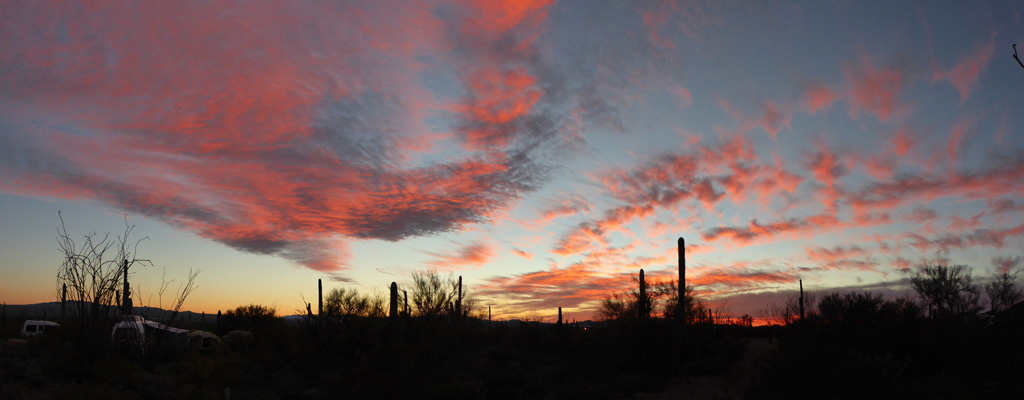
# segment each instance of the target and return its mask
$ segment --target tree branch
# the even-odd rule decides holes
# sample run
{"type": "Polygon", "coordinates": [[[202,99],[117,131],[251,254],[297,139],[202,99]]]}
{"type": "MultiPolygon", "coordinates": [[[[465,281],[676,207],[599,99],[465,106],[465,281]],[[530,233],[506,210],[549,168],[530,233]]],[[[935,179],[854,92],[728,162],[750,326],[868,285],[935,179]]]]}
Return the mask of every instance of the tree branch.
{"type": "Polygon", "coordinates": [[[1016,46],[1016,44],[1013,44],[1014,51],[1013,58],[1016,59],[1016,60],[1021,67],[1024,68],[1024,64],[1018,56],[1016,46]]]}

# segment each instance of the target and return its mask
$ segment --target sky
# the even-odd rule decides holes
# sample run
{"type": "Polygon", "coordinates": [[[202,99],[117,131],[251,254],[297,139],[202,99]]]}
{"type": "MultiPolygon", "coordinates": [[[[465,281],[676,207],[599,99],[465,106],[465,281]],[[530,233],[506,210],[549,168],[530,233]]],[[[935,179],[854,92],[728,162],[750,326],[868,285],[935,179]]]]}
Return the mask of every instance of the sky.
{"type": "Polygon", "coordinates": [[[734,314],[752,314],[798,290],[867,290],[888,295],[910,294],[906,278],[924,264],[968,264],[977,281],[1021,269],[1024,234],[1024,70],[1012,57],[1015,42],[1024,51],[1023,1],[823,1],[819,2],[466,0],[452,2],[418,0],[378,2],[181,1],[177,2],[0,1],[0,300],[11,305],[55,301],[60,217],[72,238],[132,230],[137,256],[154,262],[130,275],[141,305],[168,304],[160,282],[175,288],[193,268],[201,271],[185,308],[210,313],[252,303],[270,305],[287,315],[316,300],[318,283],[384,294],[392,281],[407,285],[414,270],[463,276],[466,288],[498,318],[552,318],[561,306],[569,319],[589,320],[603,297],[628,288],[641,267],[654,280],[676,276],[677,238],[687,240],[687,279],[703,299],[734,314]]]}

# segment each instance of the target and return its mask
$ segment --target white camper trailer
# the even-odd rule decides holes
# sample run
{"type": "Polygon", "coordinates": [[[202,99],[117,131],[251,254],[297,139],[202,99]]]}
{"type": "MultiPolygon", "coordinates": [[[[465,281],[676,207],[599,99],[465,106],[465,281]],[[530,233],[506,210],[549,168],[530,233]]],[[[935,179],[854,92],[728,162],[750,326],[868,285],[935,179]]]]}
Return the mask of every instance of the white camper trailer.
{"type": "Polygon", "coordinates": [[[50,321],[40,320],[26,320],[23,324],[21,330],[21,336],[27,338],[41,335],[48,331],[53,331],[61,327],[58,323],[50,321]]]}
{"type": "Polygon", "coordinates": [[[142,316],[128,315],[121,321],[115,324],[112,330],[111,339],[117,343],[133,345],[141,348],[145,341],[146,333],[144,324],[145,320],[142,316]]]}
{"type": "Polygon", "coordinates": [[[149,346],[157,345],[170,347],[179,352],[184,352],[187,347],[189,338],[189,330],[172,327],[155,321],[146,320],[143,316],[125,316],[124,320],[114,325],[111,336],[111,340],[119,344],[131,346],[138,350],[142,350],[149,346]]]}

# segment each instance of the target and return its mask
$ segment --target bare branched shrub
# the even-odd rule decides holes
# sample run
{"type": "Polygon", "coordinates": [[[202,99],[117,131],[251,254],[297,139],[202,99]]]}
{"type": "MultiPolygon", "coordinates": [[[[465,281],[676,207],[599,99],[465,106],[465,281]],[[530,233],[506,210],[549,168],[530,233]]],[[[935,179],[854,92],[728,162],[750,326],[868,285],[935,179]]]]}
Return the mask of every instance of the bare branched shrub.
{"type": "Polygon", "coordinates": [[[996,313],[1000,312],[1019,302],[1024,298],[1024,294],[1016,285],[1017,273],[1003,273],[997,276],[993,281],[985,285],[984,288],[990,300],[990,308],[991,312],[996,313]]]}
{"type": "MultiPolygon", "coordinates": [[[[454,309],[454,305],[458,295],[458,281],[452,274],[442,278],[436,271],[412,272],[413,281],[411,291],[412,301],[420,317],[429,317],[450,314],[454,309]]],[[[463,290],[463,315],[471,314],[469,309],[475,302],[468,296],[468,291],[463,290]]]]}
{"type": "MultiPolygon", "coordinates": [[[[597,313],[597,318],[603,320],[636,318],[640,313],[642,302],[646,302],[645,310],[650,310],[653,315],[669,319],[675,319],[679,300],[677,280],[653,281],[645,278],[646,286],[644,297],[639,293],[639,276],[633,275],[634,289],[612,294],[602,300],[597,313]]],[[[702,322],[708,320],[708,306],[694,295],[693,288],[688,285],[684,299],[684,312],[688,322],[702,322]]]]}
{"type": "MultiPolygon", "coordinates": [[[[125,231],[113,239],[108,232],[101,237],[95,233],[85,234],[82,243],[77,243],[67,231],[62,216],[58,213],[61,223],[58,229],[57,243],[62,256],[62,263],[57,273],[56,294],[58,300],[64,302],[62,319],[72,340],[85,352],[94,355],[108,347],[112,325],[123,316],[123,298],[139,297],[140,293],[124,284],[133,266],[153,266],[150,260],[136,258],[138,244],[147,238],[131,241],[130,237],[134,227],[125,219],[125,231]]],[[[170,324],[181,309],[188,296],[196,289],[195,280],[199,272],[190,270],[186,281],[180,284],[171,303],[172,318],[165,323],[170,324]]],[[[161,308],[163,295],[173,281],[162,280],[160,288],[161,308]]]]}
{"type": "Polygon", "coordinates": [[[981,309],[979,288],[973,281],[970,268],[963,265],[935,265],[933,266],[925,266],[911,278],[911,285],[929,308],[929,315],[933,317],[946,317],[963,313],[978,313],[981,309]]]}
{"type": "Polygon", "coordinates": [[[360,294],[356,289],[336,288],[330,291],[324,300],[324,311],[327,315],[340,316],[351,315],[369,317],[385,317],[386,315],[384,296],[378,293],[372,294],[360,294]]]}
{"type": "Polygon", "coordinates": [[[790,309],[785,304],[777,302],[773,300],[766,303],[758,312],[763,321],[770,325],[786,325],[792,323],[799,315],[794,315],[790,309]]]}
{"type": "Polygon", "coordinates": [[[119,317],[122,283],[125,277],[125,262],[129,268],[135,265],[152,265],[151,261],[135,257],[138,245],[144,238],[132,243],[129,238],[134,228],[125,221],[125,231],[115,238],[111,238],[109,232],[101,237],[95,233],[86,234],[82,243],[76,243],[67,231],[62,216],[58,213],[61,223],[58,231],[57,242],[63,261],[57,273],[56,294],[59,301],[65,301],[63,320],[72,336],[83,350],[100,350],[107,344],[112,323],[119,317]]]}

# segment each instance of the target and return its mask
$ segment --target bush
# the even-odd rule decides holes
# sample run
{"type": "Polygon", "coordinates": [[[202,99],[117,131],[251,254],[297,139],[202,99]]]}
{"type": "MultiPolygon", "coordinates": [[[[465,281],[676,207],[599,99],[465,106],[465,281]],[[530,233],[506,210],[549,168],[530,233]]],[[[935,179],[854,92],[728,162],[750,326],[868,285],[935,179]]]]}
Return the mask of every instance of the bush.
{"type": "Polygon", "coordinates": [[[276,314],[275,308],[254,304],[244,306],[240,306],[233,310],[229,310],[221,317],[220,324],[220,331],[227,332],[238,330],[245,330],[259,334],[269,332],[275,329],[280,325],[280,321],[276,314]]]}

